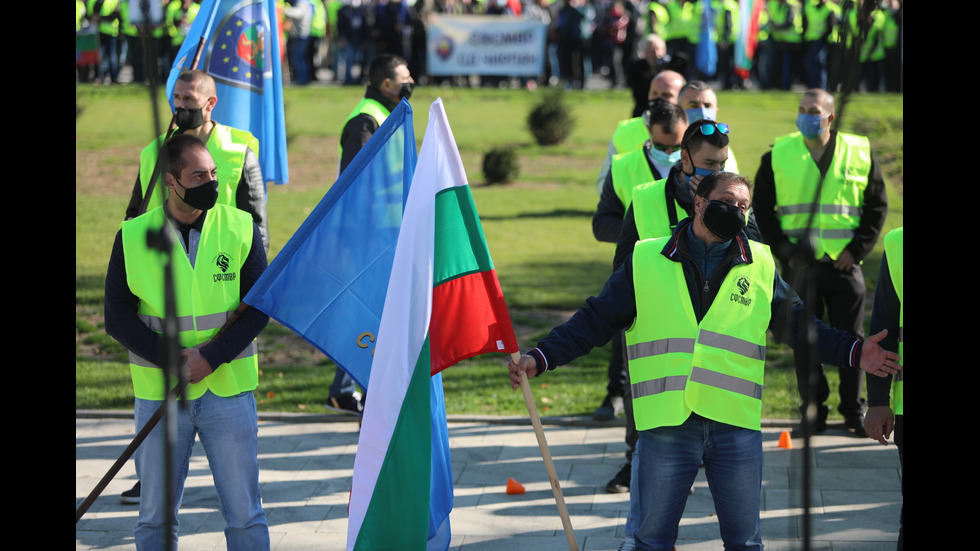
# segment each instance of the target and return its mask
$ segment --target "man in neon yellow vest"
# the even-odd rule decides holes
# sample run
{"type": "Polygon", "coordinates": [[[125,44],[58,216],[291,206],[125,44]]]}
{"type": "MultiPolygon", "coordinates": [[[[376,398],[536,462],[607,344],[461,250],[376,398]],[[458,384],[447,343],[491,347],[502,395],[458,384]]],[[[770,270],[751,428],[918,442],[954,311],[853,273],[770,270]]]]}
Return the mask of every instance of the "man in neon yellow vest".
{"type": "MultiPolygon", "coordinates": [[[[397,105],[401,98],[409,99],[413,90],[414,82],[408,69],[406,60],[398,56],[390,54],[376,56],[370,66],[368,75],[369,81],[363,98],[348,116],[340,138],[340,161],[339,172],[343,172],[361,149],[384,122],[389,114],[397,105]]],[[[363,397],[357,390],[354,380],[343,370],[338,367],[328,393],[326,407],[332,410],[360,415],[363,408],[363,397]]]]}
{"type": "Polygon", "coordinates": [[[402,97],[409,100],[415,84],[404,59],[391,53],[375,57],[370,66],[368,75],[369,81],[363,98],[347,118],[340,139],[340,173],[344,170],[396,106],[402,97]]]}
{"type": "MultiPolygon", "coordinates": [[[[777,138],[771,152],[764,154],[756,177],[755,212],[764,239],[782,264],[784,274],[813,312],[834,327],[862,336],[866,287],[860,263],[873,248],[878,238],[887,213],[886,187],[867,138],[831,130],[835,108],[834,97],[822,89],[811,89],[804,94],[799,104],[797,122],[798,132],[777,138]],[[814,250],[808,255],[800,242],[811,220],[811,211],[815,212],[806,242],[812,242],[814,250]]],[[[840,412],[844,417],[846,426],[863,438],[865,403],[861,396],[864,378],[861,372],[848,366],[838,366],[840,378],[840,412]]],[[[797,379],[803,401],[807,402],[808,372],[816,369],[817,389],[812,399],[818,410],[813,433],[819,433],[826,429],[827,408],[824,404],[829,395],[829,387],[821,366],[797,358],[797,379]]]]}
{"type": "MultiPolygon", "coordinates": [[[[633,409],[640,434],[633,469],[631,500],[638,500],[638,514],[627,521],[626,536],[635,538],[636,550],[670,550],[674,546],[686,498],[703,461],[726,549],[762,549],[760,517],[762,470],[761,403],[767,328],[781,335],[779,308],[790,308],[793,326],[808,316],[817,327],[819,352],[823,360],[851,364],[879,376],[898,372],[897,354],[884,351],[877,344],[884,332],[864,341],[829,327],[809,315],[791,288],[778,275],[768,247],[745,236],[745,217],[751,203],[749,183],[743,176],[719,171],[702,179],[695,197],[694,215],[680,223],[672,236],[639,242],[631,258],[609,279],[598,297],[592,297],[568,322],[556,328],[532,350],[508,366],[513,389],[518,387],[523,372],[532,377],[582,356],[627,328],[633,409]]],[[[787,343],[795,346],[796,336],[788,331],[787,343]]]]}
{"type": "Polygon", "coordinates": [[[163,205],[123,224],[115,240],[106,277],[105,331],[128,349],[135,398],[134,415],[138,432],[162,405],[167,391],[160,365],[164,364],[166,352],[161,333],[165,320],[163,254],[147,245],[149,233],[165,232],[170,237],[179,344],[179,362],[188,385],[185,391],[188,407],[177,410],[171,487],[166,486],[163,457],[168,448],[162,423],[154,428],[135,453],[136,470],[142,485],[139,518],[134,530],[136,549],[162,549],[169,518],[174,543],[178,534],[177,515],[194,440],[200,435],[212,472],[226,526],[225,531],[228,549],[270,549],[268,525],[262,506],[258,480],[256,403],[253,393],[258,381],[257,353],[254,340],[268,322],[268,315],[250,308],[223,335],[216,334],[266,268],[266,257],[256,225],[247,214],[231,206],[215,204],[218,195],[217,168],[204,143],[190,135],[177,135],[163,146],[164,180],[170,196],[163,205]],[[164,506],[166,494],[173,496],[173,510],[168,512],[164,506]]]}
{"type": "MultiPolygon", "coordinates": [[[[649,138],[648,122],[640,116],[629,119],[619,121],[607,149],[607,155],[600,170],[596,184],[597,192],[601,195],[615,155],[627,153],[640,149],[649,138]]],[[[648,109],[650,101],[659,98],[667,102],[676,104],[679,91],[686,81],[681,74],[671,70],[665,70],[657,74],[650,83],[648,94],[648,109]]]]}
{"type": "MultiPolygon", "coordinates": [[[[218,165],[220,185],[218,203],[234,206],[250,214],[260,229],[264,247],[268,249],[269,237],[265,187],[258,159],[259,141],[249,132],[221,124],[211,119],[212,112],[218,100],[215,83],[212,77],[203,71],[193,70],[180,75],[174,86],[174,103],[178,127],[176,132],[195,136],[206,143],[209,151],[218,165]]],[[[158,149],[163,135],[142,150],[140,158],[140,166],[126,214],[127,219],[137,216],[156,163],[158,149]]],[[[165,196],[162,176],[163,170],[158,168],[158,177],[146,211],[162,204],[165,196]]]]}
{"type": "MultiPolygon", "coordinates": [[[[887,234],[884,239],[885,249],[882,259],[870,325],[872,333],[886,328],[889,334],[880,344],[887,350],[897,350],[900,357],[900,363],[904,364],[904,286],[903,253],[904,249],[903,228],[899,228],[887,234]]],[[[902,489],[904,497],[904,471],[903,370],[893,377],[871,378],[868,384],[868,409],[865,425],[868,435],[883,445],[887,445],[887,441],[894,427],[894,441],[897,447],[902,468],[902,489]],[[890,399],[894,399],[894,412],[890,406],[890,399]],[[893,388],[893,396],[888,395],[893,388]]],[[[903,504],[898,540],[898,550],[903,549],[904,508],[903,504]]]]}
{"type": "Polygon", "coordinates": [[[622,229],[623,219],[631,201],[633,190],[638,186],[662,179],[680,158],[682,138],[689,125],[684,110],[674,103],[653,102],[642,120],[648,121],[647,138],[641,148],[615,156],[608,176],[605,182],[593,221],[593,233],[598,241],[615,243],[622,229]]]}

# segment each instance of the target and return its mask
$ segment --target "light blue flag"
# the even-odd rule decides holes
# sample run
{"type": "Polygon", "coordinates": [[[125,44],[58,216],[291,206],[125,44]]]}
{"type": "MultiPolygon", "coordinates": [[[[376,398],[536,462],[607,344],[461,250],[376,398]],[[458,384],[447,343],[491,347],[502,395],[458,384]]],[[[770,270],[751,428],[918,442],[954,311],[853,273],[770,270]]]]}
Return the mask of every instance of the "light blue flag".
{"type": "Polygon", "coordinates": [[[245,299],[246,303],[263,311],[307,340],[349,373],[362,388],[367,388],[375,341],[379,327],[405,202],[414,172],[417,157],[411,106],[404,100],[368,141],[255,284],[245,299]]]}
{"type": "MultiPolygon", "coordinates": [[[[374,345],[379,329],[405,204],[417,161],[416,143],[410,104],[403,99],[353,160],[248,293],[243,302],[261,310],[288,327],[313,345],[351,375],[362,388],[368,388],[374,345]]],[[[452,472],[441,373],[430,378],[432,451],[428,550],[446,550],[451,538],[449,518],[453,499],[452,472]]]]}
{"type": "Polygon", "coordinates": [[[709,0],[701,0],[703,8],[699,37],[700,39],[696,49],[695,60],[695,64],[698,70],[705,75],[712,76],[716,74],[717,59],[717,47],[716,38],[717,32],[715,22],[715,13],[709,0]]]}
{"type": "Polygon", "coordinates": [[[181,72],[189,70],[201,37],[205,37],[205,46],[196,69],[203,70],[213,77],[216,83],[218,100],[211,116],[216,122],[251,132],[259,141],[259,159],[264,180],[282,184],[289,182],[279,42],[274,0],[204,0],[177,55],[167,81],[167,94],[173,110],[173,91],[176,80],[181,72]]]}

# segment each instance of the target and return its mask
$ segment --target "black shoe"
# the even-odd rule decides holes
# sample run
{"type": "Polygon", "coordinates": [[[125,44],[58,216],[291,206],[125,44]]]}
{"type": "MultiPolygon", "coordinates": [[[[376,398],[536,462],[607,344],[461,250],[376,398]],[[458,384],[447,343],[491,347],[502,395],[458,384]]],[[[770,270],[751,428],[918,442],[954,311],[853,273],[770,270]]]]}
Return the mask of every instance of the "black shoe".
{"type": "Polygon", "coordinates": [[[630,491],[631,473],[631,463],[626,463],[621,468],[614,478],[607,483],[606,487],[606,491],[610,493],[626,493],[630,491]]]}
{"type": "Polygon", "coordinates": [[[130,489],[121,493],[120,498],[121,503],[126,504],[137,505],[140,503],[141,485],[140,481],[137,481],[135,485],[130,489]]]}
{"type": "Polygon", "coordinates": [[[855,417],[846,418],[844,423],[846,428],[853,430],[855,436],[863,438],[869,438],[864,428],[864,415],[862,415],[855,417]]]}
{"type": "Polygon", "coordinates": [[[356,392],[355,393],[328,397],[325,407],[329,410],[356,416],[361,418],[363,411],[363,401],[360,393],[356,392]]]}
{"type": "Polygon", "coordinates": [[[599,421],[610,421],[614,419],[618,416],[624,414],[624,404],[622,396],[610,394],[605,397],[601,405],[593,414],[593,419],[599,421]]]}

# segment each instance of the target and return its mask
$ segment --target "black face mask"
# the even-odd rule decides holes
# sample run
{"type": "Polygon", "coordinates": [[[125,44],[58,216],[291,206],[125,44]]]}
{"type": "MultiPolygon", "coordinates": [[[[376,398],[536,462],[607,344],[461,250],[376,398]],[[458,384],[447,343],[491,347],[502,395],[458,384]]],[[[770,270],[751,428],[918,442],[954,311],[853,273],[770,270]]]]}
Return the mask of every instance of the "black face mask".
{"type": "Polygon", "coordinates": [[[407,82],[399,85],[399,97],[404,99],[409,100],[412,94],[414,87],[414,83],[407,82]]]}
{"type": "Polygon", "coordinates": [[[212,180],[194,188],[189,189],[185,187],[175,178],[179,186],[184,189],[185,193],[181,199],[188,205],[196,209],[203,210],[209,210],[215,205],[218,197],[218,180],[212,180]]]}
{"type": "Polygon", "coordinates": [[[709,200],[701,217],[702,221],[709,230],[717,236],[725,241],[731,240],[738,235],[741,230],[745,227],[746,222],[745,215],[739,207],[721,201],[713,200],[709,200]]]}
{"type": "Polygon", "coordinates": [[[177,125],[177,132],[182,133],[192,129],[200,127],[204,123],[203,112],[203,108],[187,108],[179,107],[175,109],[175,117],[177,125]]]}

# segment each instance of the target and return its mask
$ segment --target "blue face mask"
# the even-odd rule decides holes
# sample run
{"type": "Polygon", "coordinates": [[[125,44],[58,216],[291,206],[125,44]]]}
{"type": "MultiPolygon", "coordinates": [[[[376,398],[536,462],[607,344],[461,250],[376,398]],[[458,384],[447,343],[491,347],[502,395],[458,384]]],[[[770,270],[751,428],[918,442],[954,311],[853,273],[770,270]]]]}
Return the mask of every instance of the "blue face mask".
{"type": "Polygon", "coordinates": [[[704,107],[697,108],[685,109],[689,123],[691,123],[703,119],[714,121],[716,120],[716,110],[704,107]]]}
{"type": "Polygon", "coordinates": [[[819,115],[815,115],[800,113],[797,119],[797,127],[805,139],[814,139],[824,132],[826,129],[821,127],[821,123],[824,118],[819,115]]]}
{"type": "Polygon", "coordinates": [[[680,160],[681,154],[680,150],[676,150],[672,153],[668,154],[666,152],[659,150],[654,147],[650,147],[650,155],[655,162],[662,166],[670,166],[676,163],[680,160]]]}
{"type": "Polygon", "coordinates": [[[689,175],[685,174],[686,183],[688,187],[692,193],[696,191],[696,187],[691,184],[691,179],[695,176],[699,175],[703,177],[702,178],[714,173],[715,171],[704,169],[702,169],[695,167],[693,174],[689,175]]]}

